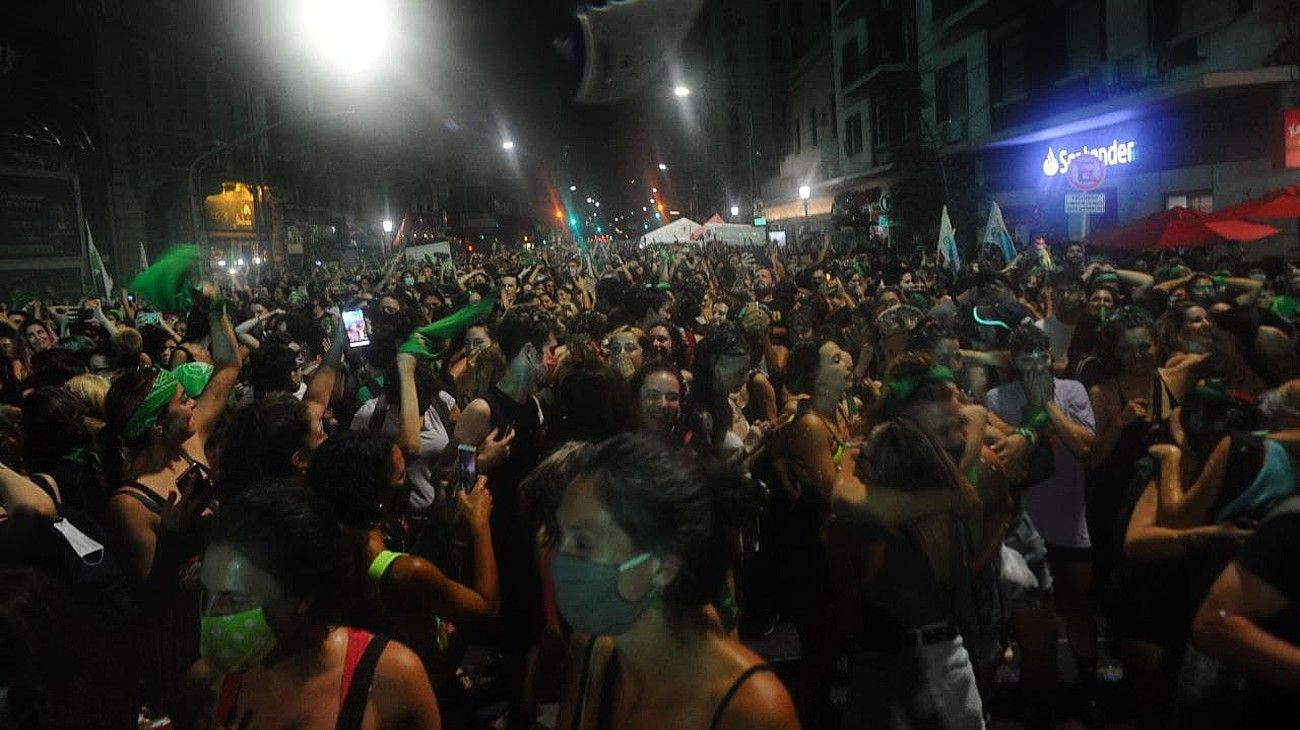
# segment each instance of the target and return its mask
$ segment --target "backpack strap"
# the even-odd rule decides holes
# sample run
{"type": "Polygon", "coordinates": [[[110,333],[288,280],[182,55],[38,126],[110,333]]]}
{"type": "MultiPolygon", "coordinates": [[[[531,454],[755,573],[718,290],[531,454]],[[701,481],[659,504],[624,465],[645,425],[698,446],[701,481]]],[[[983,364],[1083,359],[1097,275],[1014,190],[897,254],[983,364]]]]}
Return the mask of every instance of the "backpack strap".
{"type": "Polygon", "coordinates": [[[375,636],[359,629],[349,629],[348,646],[340,690],[340,710],[336,730],[360,730],[378,662],[381,655],[389,640],[387,636],[375,636]]]}

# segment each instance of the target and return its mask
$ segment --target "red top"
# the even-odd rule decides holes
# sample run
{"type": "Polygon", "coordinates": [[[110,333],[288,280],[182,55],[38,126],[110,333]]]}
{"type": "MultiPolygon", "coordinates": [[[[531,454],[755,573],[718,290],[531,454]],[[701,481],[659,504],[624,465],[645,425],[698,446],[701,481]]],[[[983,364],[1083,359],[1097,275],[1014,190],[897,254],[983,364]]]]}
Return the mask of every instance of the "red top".
{"type": "MultiPolygon", "coordinates": [[[[231,673],[224,677],[214,713],[214,727],[219,728],[237,728],[234,715],[242,685],[243,673],[231,673]]],[[[373,635],[369,632],[359,629],[348,628],[348,643],[339,694],[339,708],[342,708],[358,664],[373,635]]]]}

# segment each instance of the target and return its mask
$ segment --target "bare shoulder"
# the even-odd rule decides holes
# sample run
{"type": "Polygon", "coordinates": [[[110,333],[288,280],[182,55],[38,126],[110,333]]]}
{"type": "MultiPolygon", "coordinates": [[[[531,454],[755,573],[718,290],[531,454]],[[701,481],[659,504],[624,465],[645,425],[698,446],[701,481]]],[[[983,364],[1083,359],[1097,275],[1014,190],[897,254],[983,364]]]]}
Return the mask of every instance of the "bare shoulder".
{"type": "Polygon", "coordinates": [[[767,667],[761,657],[744,647],[736,645],[730,647],[734,666],[734,678],[726,690],[734,692],[727,703],[718,724],[719,728],[787,730],[800,727],[790,693],[774,671],[767,667]]]}

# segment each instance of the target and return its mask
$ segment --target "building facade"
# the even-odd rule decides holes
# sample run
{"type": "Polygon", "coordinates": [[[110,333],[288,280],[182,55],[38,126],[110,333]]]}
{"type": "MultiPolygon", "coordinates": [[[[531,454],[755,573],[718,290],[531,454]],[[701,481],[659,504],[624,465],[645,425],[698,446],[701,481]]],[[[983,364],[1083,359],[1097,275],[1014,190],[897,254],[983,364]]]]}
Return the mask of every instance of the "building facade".
{"type": "MultiPolygon", "coordinates": [[[[1296,170],[1285,165],[1288,109],[1300,108],[1300,38],[1293,33],[1299,11],[1283,0],[1064,0],[1049,3],[1024,0],[831,0],[829,44],[813,43],[807,56],[795,58],[785,79],[791,145],[779,170],[764,184],[769,223],[798,225],[805,212],[797,188],[810,186],[809,211],[832,227],[850,218],[868,219],[876,235],[889,230],[888,191],[896,178],[899,143],[922,141],[945,161],[973,166],[984,196],[1000,203],[1010,228],[1022,240],[1038,230],[1060,241],[1138,218],[1178,204],[1210,212],[1297,180],[1296,170]],[[1066,214],[1068,159],[1087,150],[1104,161],[1104,213],[1066,214]],[[830,87],[828,115],[838,125],[833,134],[810,122],[809,101],[830,87]]],[[[1297,239],[1293,224],[1281,223],[1287,232],[1255,247],[1257,254],[1281,254],[1297,239]]],[[[983,220],[959,220],[957,230],[978,230],[983,220]]]]}

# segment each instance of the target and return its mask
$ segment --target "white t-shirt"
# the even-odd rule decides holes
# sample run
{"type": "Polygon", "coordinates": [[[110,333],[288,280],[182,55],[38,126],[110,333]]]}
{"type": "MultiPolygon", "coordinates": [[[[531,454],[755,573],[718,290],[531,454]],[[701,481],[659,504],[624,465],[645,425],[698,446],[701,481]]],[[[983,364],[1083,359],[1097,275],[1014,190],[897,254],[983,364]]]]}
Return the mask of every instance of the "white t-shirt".
{"type": "MultiPolygon", "coordinates": [[[[414,459],[408,458],[406,462],[406,483],[410,491],[410,507],[416,511],[425,510],[433,504],[437,496],[437,490],[433,478],[433,466],[450,443],[450,435],[446,424],[442,423],[432,404],[423,415],[420,432],[420,448],[419,457],[414,459]]],[[[379,405],[382,396],[365,402],[356,412],[350,426],[350,430],[367,430],[370,426],[370,420],[379,405]]],[[[400,408],[390,405],[380,432],[395,439],[400,435],[400,408]]],[[[437,394],[449,411],[455,407],[454,396],[441,391],[437,394]]]]}

